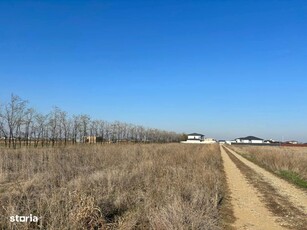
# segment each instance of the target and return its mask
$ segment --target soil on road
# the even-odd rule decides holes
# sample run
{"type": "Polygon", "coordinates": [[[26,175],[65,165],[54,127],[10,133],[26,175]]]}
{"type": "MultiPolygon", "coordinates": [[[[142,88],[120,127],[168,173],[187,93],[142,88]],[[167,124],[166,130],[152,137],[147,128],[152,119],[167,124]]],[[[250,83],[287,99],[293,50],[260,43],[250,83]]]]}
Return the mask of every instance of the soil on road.
{"type": "Polygon", "coordinates": [[[231,194],[230,201],[233,208],[234,215],[236,220],[232,226],[236,229],[273,229],[307,229],[307,195],[305,191],[300,190],[283,180],[270,173],[242,157],[233,151],[227,148],[221,147],[221,152],[228,185],[231,194]]]}

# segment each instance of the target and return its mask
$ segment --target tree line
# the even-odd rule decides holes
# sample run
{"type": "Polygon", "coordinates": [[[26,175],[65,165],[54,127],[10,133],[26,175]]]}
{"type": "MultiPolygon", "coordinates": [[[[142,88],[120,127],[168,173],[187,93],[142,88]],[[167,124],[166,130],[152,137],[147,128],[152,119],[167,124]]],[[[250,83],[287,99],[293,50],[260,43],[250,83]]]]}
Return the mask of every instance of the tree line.
{"type": "Polygon", "coordinates": [[[73,144],[86,143],[91,142],[89,137],[95,137],[95,143],[110,143],[131,142],[160,143],[177,142],[183,139],[185,135],[158,129],[148,128],[141,125],[130,124],[118,121],[110,122],[103,120],[92,119],[89,115],[85,114],[75,115],[71,115],[56,106],[47,114],[43,114],[30,107],[28,101],[23,99],[16,95],[12,94],[9,102],[0,104],[0,135],[1,141],[6,147],[15,148],[19,146],[55,146],[73,144]]]}

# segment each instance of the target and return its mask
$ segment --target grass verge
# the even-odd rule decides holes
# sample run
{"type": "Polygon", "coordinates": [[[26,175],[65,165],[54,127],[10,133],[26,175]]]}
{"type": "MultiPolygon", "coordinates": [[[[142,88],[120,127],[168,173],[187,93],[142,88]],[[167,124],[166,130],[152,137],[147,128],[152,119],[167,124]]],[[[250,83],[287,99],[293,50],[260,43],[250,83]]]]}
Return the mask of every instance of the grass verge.
{"type": "Polygon", "coordinates": [[[290,182],[291,182],[296,185],[302,188],[306,188],[307,190],[307,181],[306,181],[300,177],[301,176],[296,173],[291,171],[285,170],[279,170],[277,174],[281,176],[283,178],[290,182]]]}
{"type": "Polygon", "coordinates": [[[307,150],[304,148],[298,148],[290,147],[292,148],[283,147],[243,146],[228,146],[235,151],[243,157],[261,167],[267,170],[281,178],[293,184],[302,189],[307,189],[307,150]]]}

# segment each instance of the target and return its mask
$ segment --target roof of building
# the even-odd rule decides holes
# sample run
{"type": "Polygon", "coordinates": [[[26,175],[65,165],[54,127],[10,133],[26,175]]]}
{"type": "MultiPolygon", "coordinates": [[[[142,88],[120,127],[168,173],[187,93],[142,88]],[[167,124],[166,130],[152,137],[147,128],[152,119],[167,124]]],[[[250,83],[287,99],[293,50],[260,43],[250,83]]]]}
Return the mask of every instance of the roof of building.
{"type": "Polygon", "coordinates": [[[190,133],[192,134],[188,134],[188,136],[205,136],[203,134],[195,133],[190,133]]]}
{"type": "Polygon", "coordinates": [[[263,140],[263,139],[253,136],[248,136],[246,137],[237,138],[235,139],[246,140],[263,140]]]}

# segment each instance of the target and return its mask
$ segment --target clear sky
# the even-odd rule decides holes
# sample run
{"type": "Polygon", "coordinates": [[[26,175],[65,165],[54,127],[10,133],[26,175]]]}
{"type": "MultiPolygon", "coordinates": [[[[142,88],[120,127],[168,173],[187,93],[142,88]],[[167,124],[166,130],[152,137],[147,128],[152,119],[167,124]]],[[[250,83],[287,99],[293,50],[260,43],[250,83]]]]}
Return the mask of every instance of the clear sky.
{"type": "Polygon", "coordinates": [[[286,139],[297,139],[307,143],[307,2],[303,0],[219,1],[215,0],[181,1],[136,1],[130,0],[88,1],[0,1],[0,100],[7,100],[12,92],[25,99],[40,112],[47,113],[54,105],[72,114],[86,113],[92,117],[112,121],[116,120],[179,132],[197,132],[219,139],[231,139],[242,136],[253,135],[265,138],[286,139]]]}

